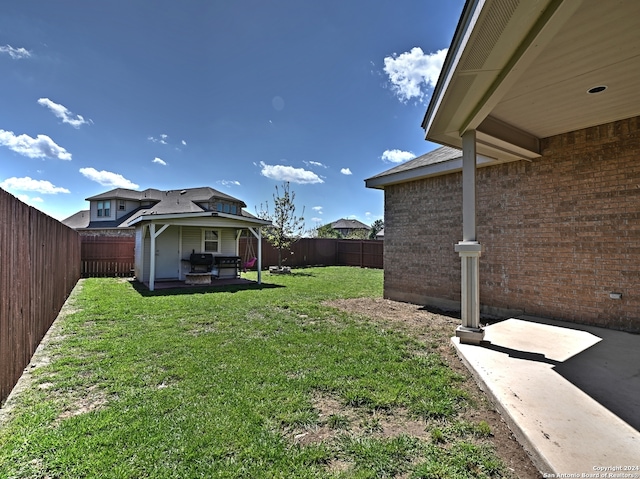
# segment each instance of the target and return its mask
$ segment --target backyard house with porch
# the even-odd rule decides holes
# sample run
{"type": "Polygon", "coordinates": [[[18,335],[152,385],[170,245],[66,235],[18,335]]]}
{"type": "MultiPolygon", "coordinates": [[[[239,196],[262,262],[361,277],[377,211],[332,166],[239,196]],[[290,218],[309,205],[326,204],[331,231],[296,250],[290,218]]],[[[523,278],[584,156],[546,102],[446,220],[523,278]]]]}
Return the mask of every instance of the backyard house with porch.
{"type": "Polygon", "coordinates": [[[222,278],[237,277],[242,266],[242,259],[239,254],[239,241],[243,232],[257,239],[256,259],[259,283],[261,279],[261,227],[269,225],[269,221],[259,219],[245,211],[246,204],[240,200],[209,187],[165,191],[150,189],[139,191],[119,188],[88,198],[90,209],[77,213],[64,221],[67,225],[85,233],[95,231],[132,231],[135,236],[135,277],[154,291],[156,281],[210,282],[211,277],[222,278]]]}
{"type": "Polygon", "coordinates": [[[386,298],[461,310],[462,324],[456,333],[462,342],[478,343],[484,336],[479,319],[481,311],[501,315],[521,313],[636,332],[640,331],[640,121],[640,91],[636,86],[640,68],[639,1],[603,2],[599,0],[550,0],[531,2],[500,0],[467,0],[423,122],[427,140],[444,146],[366,180],[366,187],[385,190],[384,294],[386,298]]]}

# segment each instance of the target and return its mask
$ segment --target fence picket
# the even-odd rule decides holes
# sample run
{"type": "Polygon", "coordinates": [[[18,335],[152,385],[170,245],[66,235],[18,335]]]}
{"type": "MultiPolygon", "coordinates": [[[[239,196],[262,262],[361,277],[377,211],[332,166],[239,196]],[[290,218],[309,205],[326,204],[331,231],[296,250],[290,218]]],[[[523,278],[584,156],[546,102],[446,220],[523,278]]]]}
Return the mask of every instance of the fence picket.
{"type": "Polygon", "coordinates": [[[0,188],[0,402],[4,401],[20,377],[44,335],[51,325],[80,276],[80,243],[78,233],[52,218],[20,201],[0,188]]]}

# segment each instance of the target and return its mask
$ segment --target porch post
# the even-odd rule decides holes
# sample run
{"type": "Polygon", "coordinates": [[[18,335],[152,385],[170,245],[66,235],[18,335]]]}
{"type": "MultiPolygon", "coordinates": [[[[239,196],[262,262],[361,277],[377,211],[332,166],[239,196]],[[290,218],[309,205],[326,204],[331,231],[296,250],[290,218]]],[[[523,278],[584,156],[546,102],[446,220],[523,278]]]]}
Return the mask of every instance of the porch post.
{"type": "Polygon", "coordinates": [[[262,228],[258,227],[257,246],[257,256],[258,258],[257,263],[258,261],[257,276],[258,284],[261,284],[262,259],[262,240],[261,229],[262,228]]]}
{"type": "Polygon", "coordinates": [[[257,239],[257,280],[258,284],[261,284],[262,258],[262,242],[261,227],[253,228],[249,227],[248,229],[257,239]]]}
{"type": "Polygon", "coordinates": [[[456,329],[456,334],[461,343],[472,344],[480,344],[484,336],[484,330],[480,328],[479,275],[479,258],[483,247],[477,241],[476,232],[476,130],[469,130],[462,135],[463,161],[462,183],[463,187],[463,239],[455,247],[461,258],[461,308],[462,324],[456,329]]]}
{"type": "Polygon", "coordinates": [[[156,245],[155,247],[156,240],[155,227],[155,223],[151,222],[149,226],[150,228],[150,265],[149,290],[154,292],[155,282],[155,259],[156,245]]]}

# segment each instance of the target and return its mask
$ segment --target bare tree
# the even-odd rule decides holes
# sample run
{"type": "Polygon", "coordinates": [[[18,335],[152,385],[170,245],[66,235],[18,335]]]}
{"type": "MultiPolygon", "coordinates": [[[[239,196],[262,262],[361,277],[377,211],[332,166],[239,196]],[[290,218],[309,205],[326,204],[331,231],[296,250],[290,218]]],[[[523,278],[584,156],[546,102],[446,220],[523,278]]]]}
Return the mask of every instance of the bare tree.
{"type": "MultiPolygon", "coordinates": [[[[271,221],[272,226],[268,226],[263,229],[263,234],[269,243],[278,250],[278,267],[282,269],[282,251],[287,249],[296,241],[301,237],[304,231],[304,217],[295,215],[296,208],[295,203],[295,192],[291,191],[289,182],[284,182],[280,190],[276,185],[276,194],[273,195],[273,203],[274,201],[273,213],[270,212],[268,202],[260,205],[260,211],[256,211],[259,218],[271,221]]],[[[302,213],[304,216],[304,206],[302,213]]]]}

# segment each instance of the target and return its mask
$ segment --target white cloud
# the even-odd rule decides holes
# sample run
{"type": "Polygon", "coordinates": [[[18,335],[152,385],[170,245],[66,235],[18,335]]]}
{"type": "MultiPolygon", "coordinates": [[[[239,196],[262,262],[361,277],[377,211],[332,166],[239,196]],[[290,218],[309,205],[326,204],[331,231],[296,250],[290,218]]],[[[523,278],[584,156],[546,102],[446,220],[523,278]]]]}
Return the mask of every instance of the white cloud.
{"type": "Polygon", "coordinates": [[[57,187],[47,180],[36,180],[29,177],[18,178],[16,177],[12,177],[6,179],[0,183],[0,187],[1,187],[7,190],[26,191],[32,191],[44,194],[71,193],[68,189],[61,187],[57,187]]]}
{"type": "Polygon", "coordinates": [[[339,171],[344,175],[352,175],[350,168],[343,168],[339,171]]]}
{"type": "Polygon", "coordinates": [[[185,140],[181,140],[181,144],[184,146],[187,146],[187,142],[185,140]]]}
{"type": "Polygon", "coordinates": [[[24,203],[28,204],[29,205],[34,206],[39,203],[44,203],[43,199],[39,197],[33,197],[33,198],[26,194],[18,194],[13,196],[15,196],[15,197],[24,203]]]}
{"type": "Polygon", "coordinates": [[[325,183],[316,173],[300,168],[295,168],[290,166],[280,165],[268,165],[261,161],[260,164],[262,175],[268,178],[280,181],[286,181],[300,184],[304,184],[325,183]]]}
{"type": "Polygon", "coordinates": [[[128,180],[119,174],[103,170],[99,171],[90,167],[88,168],[82,168],[78,171],[87,178],[104,186],[119,188],[137,189],[140,186],[128,180]]]}
{"type": "Polygon", "coordinates": [[[235,186],[241,186],[240,182],[236,180],[223,180],[219,181],[219,183],[226,187],[235,186]]]}
{"type": "Polygon", "coordinates": [[[149,136],[147,139],[152,142],[157,143],[163,144],[164,145],[168,144],[167,141],[168,135],[164,134],[161,134],[159,138],[153,137],[154,136],[149,136]]]}
{"type": "Polygon", "coordinates": [[[305,161],[304,163],[308,165],[316,166],[325,168],[329,168],[327,166],[320,162],[314,161],[305,161]]]}
{"type": "Polygon", "coordinates": [[[323,214],[323,206],[315,206],[311,208],[315,211],[319,214],[323,214]]]}
{"type": "Polygon", "coordinates": [[[391,150],[385,150],[382,155],[381,158],[383,161],[395,163],[401,163],[409,160],[414,158],[416,156],[412,152],[408,151],[404,151],[396,149],[391,150]]]}
{"type": "Polygon", "coordinates": [[[167,164],[165,161],[157,157],[155,157],[154,160],[152,160],[153,163],[158,164],[164,166],[168,165],[167,164]]]}
{"type": "Polygon", "coordinates": [[[399,55],[395,54],[384,58],[384,72],[387,74],[393,90],[401,101],[405,102],[414,98],[422,102],[427,94],[427,89],[435,87],[447,53],[447,49],[443,49],[431,54],[425,54],[421,48],[415,47],[399,55]]]}
{"type": "Polygon", "coordinates": [[[311,220],[313,223],[320,224],[322,223],[323,219],[318,217],[315,217],[311,218],[311,220]]]}
{"type": "Polygon", "coordinates": [[[4,54],[8,54],[13,59],[19,59],[28,58],[32,55],[29,51],[24,48],[15,48],[10,45],[0,46],[0,53],[4,54]]]}
{"type": "Polygon", "coordinates": [[[72,155],[63,148],[58,145],[47,135],[37,135],[36,139],[24,134],[20,135],[16,135],[11,131],[7,131],[0,129],[0,144],[24,156],[32,158],[56,158],[62,160],[72,160],[72,155]]]}
{"type": "Polygon", "coordinates": [[[49,108],[54,115],[62,120],[63,123],[69,124],[75,128],[79,128],[82,124],[93,124],[92,120],[85,120],[83,116],[72,113],[67,108],[60,104],[58,104],[47,98],[40,98],[37,103],[48,108],[49,108]]]}

